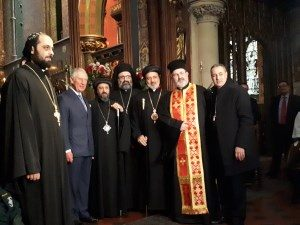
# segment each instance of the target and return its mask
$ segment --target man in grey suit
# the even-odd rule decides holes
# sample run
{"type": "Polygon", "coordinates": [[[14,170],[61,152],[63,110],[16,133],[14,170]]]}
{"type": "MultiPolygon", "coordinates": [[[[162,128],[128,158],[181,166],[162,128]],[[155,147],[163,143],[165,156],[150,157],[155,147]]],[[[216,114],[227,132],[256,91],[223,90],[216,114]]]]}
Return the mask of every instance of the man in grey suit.
{"type": "Polygon", "coordinates": [[[61,123],[62,131],[64,136],[66,157],[68,165],[69,176],[73,203],[72,205],[74,220],[82,222],[96,222],[97,220],[91,217],[88,211],[88,198],[90,178],[91,166],[92,158],[94,154],[94,148],[91,124],[91,113],[90,106],[82,95],[82,93],[86,88],[88,80],[88,76],[84,69],[80,68],[75,68],[72,73],[70,79],[71,87],[58,97],[59,105],[61,113],[61,123]]]}

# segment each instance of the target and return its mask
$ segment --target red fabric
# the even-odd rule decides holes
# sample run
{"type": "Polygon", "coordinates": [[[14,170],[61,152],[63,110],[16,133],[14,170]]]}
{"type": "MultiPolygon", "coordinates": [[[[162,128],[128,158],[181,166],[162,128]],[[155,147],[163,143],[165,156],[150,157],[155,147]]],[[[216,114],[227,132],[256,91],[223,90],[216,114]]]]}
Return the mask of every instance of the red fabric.
{"type": "Polygon", "coordinates": [[[286,120],[287,108],[287,104],[286,97],[285,95],[282,99],[282,102],[280,112],[280,119],[279,123],[282,124],[286,124],[286,120]]]}

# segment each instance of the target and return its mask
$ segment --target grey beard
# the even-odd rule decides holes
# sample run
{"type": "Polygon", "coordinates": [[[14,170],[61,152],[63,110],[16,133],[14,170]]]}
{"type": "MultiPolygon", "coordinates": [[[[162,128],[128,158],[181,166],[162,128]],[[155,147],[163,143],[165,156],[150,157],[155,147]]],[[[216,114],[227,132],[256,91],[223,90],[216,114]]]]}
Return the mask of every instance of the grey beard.
{"type": "Polygon", "coordinates": [[[125,84],[121,86],[121,89],[126,90],[127,90],[131,89],[131,85],[129,84],[125,84]]]}

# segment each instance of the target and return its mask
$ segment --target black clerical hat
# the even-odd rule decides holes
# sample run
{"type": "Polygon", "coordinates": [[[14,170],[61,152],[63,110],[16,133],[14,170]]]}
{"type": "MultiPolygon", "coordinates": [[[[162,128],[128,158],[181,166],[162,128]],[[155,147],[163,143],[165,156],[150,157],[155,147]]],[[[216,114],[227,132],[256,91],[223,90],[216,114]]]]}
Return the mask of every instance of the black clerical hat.
{"type": "Polygon", "coordinates": [[[114,69],[114,73],[113,77],[114,79],[118,79],[119,72],[120,73],[126,71],[130,72],[130,73],[133,78],[135,75],[135,73],[131,65],[127,63],[121,63],[117,65],[114,69]]]}
{"type": "Polygon", "coordinates": [[[137,81],[137,77],[134,70],[130,64],[126,63],[119,63],[114,69],[113,78],[112,76],[113,87],[116,91],[118,88],[118,77],[119,73],[126,71],[128,71],[131,75],[133,83],[133,87],[137,87],[139,86],[139,82],[137,81]]]}
{"type": "Polygon", "coordinates": [[[104,83],[108,84],[110,88],[112,87],[112,83],[110,79],[108,78],[102,77],[98,77],[100,78],[96,78],[93,83],[93,86],[94,90],[97,90],[98,85],[102,83],[104,83]]]}
{"type": "Polygon", "coordinates": [[[149,65],[143,68],[145,69],[142,70],[142,74],[145,79],[147,77],[145,77],[147,73],[151,72],[155,72],[158,73],[158,74],[161,78],[161,71],[160,67],[153,65],[149,65]]]}
{"type": "Polygon", "coordinates": [[[167,67],[170,71],[172,74],[174,70],[181,68],[186,69],[186,65],[185,60],[179,59],[178,59],[171,61],[168,65],[167,67]]]}

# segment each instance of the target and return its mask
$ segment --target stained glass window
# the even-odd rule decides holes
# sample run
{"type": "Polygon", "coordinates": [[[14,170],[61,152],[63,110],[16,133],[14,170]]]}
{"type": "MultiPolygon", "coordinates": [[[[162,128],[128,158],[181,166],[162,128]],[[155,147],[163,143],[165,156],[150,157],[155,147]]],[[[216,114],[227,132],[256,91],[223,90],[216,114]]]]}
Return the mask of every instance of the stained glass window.
{"type": "MultiPolygon", "coordinates": [[[[246,75],[247,83],[249,87],[249,89],[248,93],[251,95],[259,95],[259,77],[257,69],[258,49],[256,40],[254,40],[250,42],[247,48],[246,55],[246,75]]],[[[247,37],[246,40],[247,42],[247,37]]]]}

